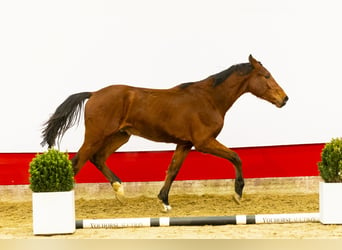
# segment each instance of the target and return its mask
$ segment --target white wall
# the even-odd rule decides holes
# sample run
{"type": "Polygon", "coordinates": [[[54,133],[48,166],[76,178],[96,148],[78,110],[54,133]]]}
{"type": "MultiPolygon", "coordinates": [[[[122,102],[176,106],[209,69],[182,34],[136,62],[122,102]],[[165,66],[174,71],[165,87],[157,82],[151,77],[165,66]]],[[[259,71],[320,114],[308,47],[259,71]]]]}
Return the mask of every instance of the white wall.
{"type": "MultiPolygon", "coordinates": [[[[225,126],[219,138],[225,145],[233,147],[324,142],[341,135],[341,84],[340,74],[342,50],[341,26],[342,20],[338,1],[260,0],[221,1],[217,0],[167,0],[114,1],[104,0],[61,0],[57,1],[37,0],[0,1],[0,82],[1,86],[0,109],[1,120],[0,139],[0,152],[31,152],[42,151],[40,133],[41,125],[66,97],[76,92],[96,90],[110,84],[121,83],[154,88],[167,88],[183,82],[199,80],[238,63],[247,62],[247,57],[251,53],[266,66],[287,93],[290,99],[286,106],[280,109],[250,95],[243,96],[227,114],[225,126]]],[[[121,150],[130,151],[174,149],[173,145],[150,142],[133,137],[121,150]]],[[[75,152],[82,143],[84,128],[82,123],[78,128],[69,130],[60,148],[75,152]]]]}

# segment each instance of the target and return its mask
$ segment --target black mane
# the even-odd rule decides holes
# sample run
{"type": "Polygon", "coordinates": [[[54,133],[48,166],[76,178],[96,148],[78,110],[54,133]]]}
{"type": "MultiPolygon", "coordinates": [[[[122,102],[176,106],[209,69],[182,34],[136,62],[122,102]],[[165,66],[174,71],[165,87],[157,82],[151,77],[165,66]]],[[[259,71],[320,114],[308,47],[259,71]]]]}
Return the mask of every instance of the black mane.
{"type": "Polygon", "coordinates": [[[227,69],[221,72],[211,76],[210,77],[214,79],[213,87],[214,85],[214,87],[224,82],[232,73],[236,72],[241,76],[249,74],[252,71],[253,67],[250,63],[243,63],[235,65],[234,65],[227,69]]]}
{"type": "MultiPolygon", "coordinates": [[[[213,87],[215,87],[219,85],[225,81],[232,73],[236,72],[241,76],[249,74],[252,71],[253,67],[250,63],[240,63],[242,64],[238,64],[234,65],[227,69],[221,72],[210,76],[210,78],[213,78],[214,80],[213,87]]],[[[183,83],[177,86],[180,87],[182,89],[184,89],[198,82],[186,82],[188,83],[183,83]]]]}
{"type": "Polygon", "coordinates": [[[178,86],[182,89],[184,89],[197,82],[186,82],[188,83],[183,83],[179,85],[178,86]]]}

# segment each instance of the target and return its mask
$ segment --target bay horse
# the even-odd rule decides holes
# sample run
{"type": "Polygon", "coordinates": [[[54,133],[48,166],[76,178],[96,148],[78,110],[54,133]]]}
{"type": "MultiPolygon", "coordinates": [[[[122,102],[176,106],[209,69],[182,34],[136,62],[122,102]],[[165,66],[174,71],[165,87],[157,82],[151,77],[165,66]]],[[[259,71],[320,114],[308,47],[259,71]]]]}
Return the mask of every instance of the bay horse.
{"type": "Polygon", "coordinates": [[[216,140],[223,126],[226,112],[241,95],[248,92],[275,105],[280,108],[284,106],[288,100],[287,95],[264,66],[250,55],[248,63],[236,64],[225,70],[200,81],[181,84],[169,89],[156,89],[140,88],[124,85],[114,85],[106,87],[94,92],[84,92],[71,95],[57,108],[55,112],[44,125],[42,132],[42,147],[47,143],[49,148],[55,146],[55,141],[59,142],[66,131],[72,126],[79,122],[80,114],[83,108],[85,100],[88,99],[84,109],[85,134],[83,144],[77,153],[72,159],[73,170],[75,175],[79,172],[83,165],[89,160],[101,171],[111,184],[118,199],[123,198],[123,189],[120,178],[113,173],[105,163],[106,159],[121,146],[127,142],[131,135],[140,136],[156,142],[174,143],[177,145],[167,172],[164,184],[159,193],[158,198],[162,201],[165,212],[171,209],[168,197],[171,186],[184,160],[192,147],[201,152],[211,154],[228,160],[234,165],[236,174],[234,200],[239,203],[242,196],[244,184],[241,160],[236,153],[216,140]]]}

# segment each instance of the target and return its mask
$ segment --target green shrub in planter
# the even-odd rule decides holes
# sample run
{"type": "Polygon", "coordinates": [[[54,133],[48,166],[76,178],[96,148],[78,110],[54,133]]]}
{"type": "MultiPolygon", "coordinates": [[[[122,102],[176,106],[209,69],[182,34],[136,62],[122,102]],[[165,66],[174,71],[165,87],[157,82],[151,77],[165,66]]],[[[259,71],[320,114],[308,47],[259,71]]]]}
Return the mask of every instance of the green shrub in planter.
{"type": "Polygon", "coordinates": [[[63,153],[55,149],[49,149],[48,151],[42,154],[38,154],[34,157],[30,163],[29,174],[30,172],[29,182],[30,180],[30,187],[33,192],[56,192],[71,191],[74,187],[74,175],[71,161],[70,161],[67,153],[63,153]]]}
{"type": "Polygon", "coordinates": [[[321,156],[321,162],[318,162],[318,166],[320,173],[321,176],[324,181],[328,183],[335,183],[342,182],[342,138],[334,138],[328,143],[326,143],[322,151],[321,156]]]}

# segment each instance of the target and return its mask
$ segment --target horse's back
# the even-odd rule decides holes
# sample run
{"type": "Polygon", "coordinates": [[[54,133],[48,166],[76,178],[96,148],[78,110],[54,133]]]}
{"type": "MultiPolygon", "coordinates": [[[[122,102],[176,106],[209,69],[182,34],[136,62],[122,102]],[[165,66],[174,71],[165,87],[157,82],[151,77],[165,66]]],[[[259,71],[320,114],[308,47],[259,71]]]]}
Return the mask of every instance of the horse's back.
{"type": "Polygon", "coordinates": [[[144,103],[148,105],[152,102],[166,102],[169,100],[178,101],[176,100],[184,99],[184,92],[182,96],[180,89],[175,87],[170,89],[156,89],[135,87],[127,85],[111,85],[101,89],[97,91],[93,92],[92,96],[89,101],[96,103],[101,103],[101,106],[105,104],[109,106],[113,105],[117,105],[123,101],[129,101],[135,103],[139,106],[144,103]]]}
{"type": "Polygon", "coordinates": [[[92,95],[86,104],[86,112],[85,110],[86,118],[95,117],[98,119],[103,120],[108,119],[107,117],[116,118],[114,119],[123,121],[123,117],[127,117],[129,113],[133,110],[137,110],[144,109],[148,110],[151,106],[160,105],[154,101],[157,100],[166,100],[168,95],[166,90],[151,89],[134,87],[127,85],[110,85],[92,93],[92,95]]]}
{"type": "Polygon", "coordinates": [[[216,132],[222,128],[222,119],[219,114],[212,109],[206,98],[202,98],[201,94],[194,89],[188,88],[175,87],[170,89],[157,89],[139,88],[126,85],[111,85],[93,93],[86,106],[85,118],[87,127],[94,131],[104,130],[106,135],[119,130],[155,141],[170,142],[176,143],[192,141],[194,135],[192,131],[200,131],[203,135],[209,133],[213,128],[216,132]]]}

